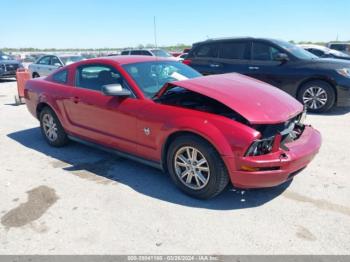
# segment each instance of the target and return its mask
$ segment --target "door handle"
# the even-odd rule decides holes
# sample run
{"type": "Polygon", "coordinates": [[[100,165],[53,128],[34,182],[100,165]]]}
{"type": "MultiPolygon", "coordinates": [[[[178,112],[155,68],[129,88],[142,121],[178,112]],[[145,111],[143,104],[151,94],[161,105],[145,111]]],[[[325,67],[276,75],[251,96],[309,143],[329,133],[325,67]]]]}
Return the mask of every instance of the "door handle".
{"type": "Polygon", "coordinates": [[[220,64],[217,64],[213,63],[208,65],[213,68],[217,68],[220,67],[220,64]]]}
{"type": "Polygon", "coordinates": [[[73,99],[72,99],[75,104],[79,103],[80,102],[80,98],[78,97],[73,97],[73,99]]]}
{"type": "Polygon", "coordinates": [[[260,68],[256,66],[249,66],[249,68],[248,66],[249,70],[259,70],[260,68]]]}

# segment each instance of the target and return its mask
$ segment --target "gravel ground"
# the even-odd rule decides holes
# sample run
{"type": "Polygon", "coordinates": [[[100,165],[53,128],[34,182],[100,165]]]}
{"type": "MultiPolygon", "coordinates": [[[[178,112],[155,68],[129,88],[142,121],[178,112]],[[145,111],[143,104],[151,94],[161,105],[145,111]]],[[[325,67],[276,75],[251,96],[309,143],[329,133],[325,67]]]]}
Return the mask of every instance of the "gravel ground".
{"type": "Polygon", "coordinates": [[[166,175],[155,169],[72,142],[66,147],[58,149],[49,147],[41,137],[38,121],[31,116],[24,105],[15,106],[16,81],[0,81],[0,254],[350,254],[350,112],[350,108],[336,109],[325,115],[309,115],[306,120],[322,132],[323,146],[313,162],[290,183],[271,189],[240,191],[230,188],[213,200],[201,201],[189,198],[177,190],[166,175]]]}

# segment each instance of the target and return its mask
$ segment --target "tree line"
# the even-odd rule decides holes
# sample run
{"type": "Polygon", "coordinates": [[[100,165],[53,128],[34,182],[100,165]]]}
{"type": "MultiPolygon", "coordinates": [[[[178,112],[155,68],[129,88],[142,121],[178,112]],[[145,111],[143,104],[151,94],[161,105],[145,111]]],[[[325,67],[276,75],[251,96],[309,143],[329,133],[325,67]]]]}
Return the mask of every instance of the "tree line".
{"type": "MultiPolygon", "coordinates": [[[[35,48],[31,47],[23,48],[11,48],[7,47],[3,48],[0,48],[1,51],[6,52],[62,52],[105,52],[122,51],[120,50],[135,48],[139,49],[150,48],[155,48],[155,44],[150,44],[142,45],[144,44],[139,44],[135,47],[113,48],[58,48],[35,48]]],[[[170,51],[181,51],[185,49],[186,48],[190,48],[191,46],[192,45],[180,44],[176,44],[178,45],[164,46],[159,46],[158,48],[164,49],[170,51]]],[[[304,41],[296,42],[292,40],[288,42],[295,44],[313,44],[326,46],[327,42],[320,42],[304,41]]],[[[331,41],[334,42],[345,42],[343,41],[331,41]]],[[[346,42],[350,42],[350,39],[349,41],[346,42]]]]}

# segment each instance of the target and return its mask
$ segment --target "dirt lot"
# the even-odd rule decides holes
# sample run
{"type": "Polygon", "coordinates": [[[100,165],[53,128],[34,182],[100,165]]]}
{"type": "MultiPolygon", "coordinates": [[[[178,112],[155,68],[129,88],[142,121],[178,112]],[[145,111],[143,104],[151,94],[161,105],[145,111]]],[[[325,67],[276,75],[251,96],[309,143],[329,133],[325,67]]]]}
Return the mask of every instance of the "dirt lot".
{"type": "Polygon", "coordinates": [[[175,188],[168,177],[155,169],[75,143],[60,149],[50,148],[42,138],[38,126],[38,121],[28,113],[25,105],[17,106],[13,105],[17,82],[0,81],[0,254],[190,254],[350,254],[350,109],[337,109],[326,115],[309,115],[307,121],[321,131],[323,138],[322,149],[310,166],[295,178],[293,182],[271,189],[242,191],[229,188],[217,198],[209,201],[194,200],[184,195],[175,188]]]}

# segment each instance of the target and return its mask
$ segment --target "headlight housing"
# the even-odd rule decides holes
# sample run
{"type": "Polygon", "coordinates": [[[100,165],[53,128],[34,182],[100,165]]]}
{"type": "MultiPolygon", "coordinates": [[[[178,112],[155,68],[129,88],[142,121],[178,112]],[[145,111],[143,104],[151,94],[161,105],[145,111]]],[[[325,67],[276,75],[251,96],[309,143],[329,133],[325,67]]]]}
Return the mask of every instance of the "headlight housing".
{"type": "Polygon", "coordinates": [[[345,77],[350,78],[350,68],[344,68],[340,69],[336,69],[337,73],[345,77]]]}
{"type": "Polygon", "coordinates": [[[269,137],[271,138],[267,138],[259,140],[255,140],[251,145],[246,152],[245,156],[257,156],[267,154],[271,152],[272,150],[275,137],[269,137]]]}
{"type": "MultiPolygon", "coordinates": [[[[287,151],[289,150],[284,144],[295,140],[299,138],[303,132],[305,127],[304,123],[306,116],[307,111],[305,106],[303,112],[296,117],[282,124],[282,128],[279,123],[277,127],[272,126],[272,133],[270,129],[269,134],[266,138],[255,140],[249,147],[244,156],[258,156],[267,154],[276,151],[280,148],[287,151]]],[[[264,132],[266,136],[266,129],[262,130],[258,128],[257,130],[263,134],[264,132]]]]}

